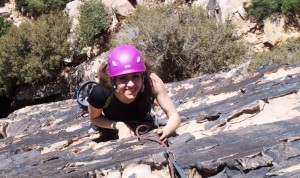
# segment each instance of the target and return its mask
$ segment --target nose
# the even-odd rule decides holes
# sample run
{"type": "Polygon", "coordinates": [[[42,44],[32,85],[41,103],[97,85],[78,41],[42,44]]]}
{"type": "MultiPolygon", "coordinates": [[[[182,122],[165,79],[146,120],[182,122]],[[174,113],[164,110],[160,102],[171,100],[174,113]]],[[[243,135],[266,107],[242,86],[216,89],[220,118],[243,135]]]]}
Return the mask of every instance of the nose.
{"type": "Polygon", "coordinates": [[[130,87],[135,85],[133,81],[131,80],[129,80],[127,84],[127,86],[129,86],[130,87]]]}

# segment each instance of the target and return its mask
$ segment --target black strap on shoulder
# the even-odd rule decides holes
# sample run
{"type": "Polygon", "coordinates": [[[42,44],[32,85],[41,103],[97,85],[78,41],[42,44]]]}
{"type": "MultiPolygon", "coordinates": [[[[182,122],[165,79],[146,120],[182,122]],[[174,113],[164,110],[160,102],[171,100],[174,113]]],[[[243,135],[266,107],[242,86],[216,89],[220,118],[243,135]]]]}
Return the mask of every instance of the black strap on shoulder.
{"type": "Polygon", "coordinates": [[[103,108],[107,108],[109,105],[113,97],[114,93],[112,91],[105,103],[103,108]]]}

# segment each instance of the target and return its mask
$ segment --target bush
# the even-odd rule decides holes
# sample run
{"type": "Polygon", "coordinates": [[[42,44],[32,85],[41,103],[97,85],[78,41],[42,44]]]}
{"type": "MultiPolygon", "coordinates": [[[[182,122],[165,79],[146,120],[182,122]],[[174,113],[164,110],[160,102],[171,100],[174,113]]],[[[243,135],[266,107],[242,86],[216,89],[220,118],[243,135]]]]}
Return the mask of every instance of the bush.
{"type": "Polygon", "coordinates": [[[17,0],[15,1],[16,5],[16,9],[24,14],[28,14],[35,17],[40,15],[43,14],[48,13],[51,11],[56,10],[60,10],[64,8],[64,5],[69,1],[65,0],[17,0]]]}
{"type": "Polygon", "coordinates": [[[203,73],[212,73],[223,69],[227,69],[231,63],[236,63],[241,60],[246,48],[243,44],[232,39],[233,27],[229,25],[218,24],[215,20],[207,18],[204,11],[200,8],[176,9],[170,6],[162,6],[158,7],[138,7],[134,15],[127,19],[126,24],[119,33],[114,34],[111,45],[116,46],[122,44],[131,44],[137,46],[142,52],[145,58],[152,69],[161,76],[164,81],[168,82],[181,80],[203,73]]]}
{"type": "Polygon", "coordinates": [[[21,11],[21,12],[25,10],[24,9],[27,5],[27,0],[15,0],[15,6],[16,10],[21,11]]]}
{"type": "Polygon", "coordinates": [[[251,16],[255,18],[256,20],[261,21],[265,19],[275,13],[278,13],[286,15],[295,15],[300,14],[300,1],[298,0],[252,0],[250,5],[246,10],[249,14],[251,16]]]}
{"type": "Polygon", "coordinates": [[[87,0],[80,8],[79,26],[76,31],[79,37],[78,42],[78,49],[79,51],[84,47],[93,45],[96,38],[97,37],[102,35],[106,35],[112,19],[111,20],[111,15],[112,15],[107,7],[99,0],[87,0]]]}
{"type": "Polygon", "coordinates": [[[282,13],[285,15],[295,15],[300,14],[300,1],[298,0],[286,0],[282,2],[282,13]]]}
{"type": "Polygon", "coordinates": [[[12,25],[12,21],[8,20],[7,20],[4,18],[0,16],[0,37],[7,33],[7,32],[11,26],[12,25]]]}
{"type": "Polygon", "coordinates": [[[55,77],[62,66],[61,65],[63,58],[68,56],[68,49],[67,36],[69,32],[69,28],[68,17],[61,13],[50,14],[42,16],[32,23],[22,23],[20,27],[12,26],[6,35],[2,36],[0,39],[0,88],[8,96],[11,92],[13,87],[25,84],[35,85],[33,84],[44,82],[55,77]]]}
{"type": "Polygon", "coordinates": [[[9,1],[7,0],[0,0],[0,6],[2,6],[9,1]]]}
{"type": "Polygon", "coordinates": [[[259,53],[254,56],[253,57],[249,66],[249,70],[251,70],[255,69],[260,66],[267,64],[275,63],[280,64],[293,64],[300,63],[300,39],[291,38],[286,41],[286,43],[277,48],[275,48],[271,51],[263,53],[259,53]]]}
{"type": "Polygon", "coordinates": [[[251,16],[255,18],[256,20],[261,21],[265,19],[275,13],[280,13],[281,11],[281,0],[252,0],[250,5],[246,10],[249,14],[251,16]]]}

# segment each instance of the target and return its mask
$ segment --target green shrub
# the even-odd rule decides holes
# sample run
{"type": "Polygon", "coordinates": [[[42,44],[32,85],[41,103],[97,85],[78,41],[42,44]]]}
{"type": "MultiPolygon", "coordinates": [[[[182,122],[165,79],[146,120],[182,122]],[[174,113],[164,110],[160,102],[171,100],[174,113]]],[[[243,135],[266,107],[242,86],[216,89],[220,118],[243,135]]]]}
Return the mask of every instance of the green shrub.
{"type": "Polygon", "coordinates": [[[282,13],[285,15],[295,15],[300,14],[300,1],[298,0],[284,0],[282,3],[282,13]]]}
{"type": "Polygon", "coordinates": [[[229,25],[218,24],[215,20],[207,18],[204,11],[200,8],[176,9],[170,6],[161,6],[159,7],[138,7],[134,15],[127,19],[126,24],[118,33],[113,35],[111,46],[116,46],[122,44],[131,44],[137,46],[142,52],[145,58],[152,69],[161,76],[164,81],[168,82],[185,79],[201,73],[212,73],[223,69],[227,69],[230,64],[239,62],[245,53],[245,46],[232,39],[233,27],[229,25]]]}
{"type": "Polygon", "coordinates": [[[26,11],[34,16],[37,16],[43,14],[43,12],[45,12],[47,8],[46,4],[42,1],[44,0],[28,0],[27,3],[26,11]]]}
{"type": "Polygon", "coordinates": [[[112,15],[107,7],[103,4],[101,0],[87,0],[80,8],[79,26],[76,31],[79,37],[78,42],[78,49],[79,51],[84,47],[93,45],[96,38],[102,35],[106,35],[112,19],[111,20],[111,15],[112,15]]]}
{"type": "Polygon", "coordinates": [[[9,1],[7,0],[0,0],[0,6],[2,6],[9,1]]]}
{"type": "Polygon", "coordinates": [[[6,35],[0,37],[0,89],[8,96],[11,92],[13,87],[28,84],[33,85],[37,83],[44,82],[55,77],[62,66],[61,65],[63,58],[68,56],[68,49],[67,36],[69,32],[68,16],[58,12],[56,13],[52,13],[48,15],[43,15],[35,21],[31,23],[27,22],[21,24],[20,27],[12,26],[6,35]]]}
{"type": "Polygon", "coordinates": [[[65,7],[63,6],[69,1],[65,0],[17,0],[15,1],[16,5],[16,9],[24,14],[28,14],[35,17],[40,15],[43,14],[51,12],[49,11],[57,10],[61,10],[65,7]]]}
{"type": "Polygon", "coordinates": [[[251,16],[255,18],[256,20],[261,21],[269,17],[273,14],[278,13],[286,15],[295,15],[300,14],[300,1],[298,0],[252,0],[250,5],[246,10],[249,14],[251,16]]]}
{"type": "Polygon", "coordinates": [[[7,33],[7,32],[11,26],[12,25],[12,21],[8,20],[7,20],[4,18],[0,16],[0,37],[7,33]]]}
{"type": "Polygon", "coordinates": [[[286,41],[286,43],[277,48],[275,48],[271,51],[262,53],[259,53],[254,56],[253,57],[249,66],[249,70],[251,70],[255,69],[260,66],[267,64],[275,63],[282,64],[293,64],[300,63],[300,39],[291,38],[286,41]]]}
{"type": "Polygon", "coordinates": [[[26,0],[15,0],[15,6],[16,10],[20,11],[24,11],[23,7],[24,9],[27,5],[26,0]]]}
{"type": "Polygon", "coordinates": [[[256,20],[261,21],[265,19],[275,13],[280,13],[281,11],[281,0],[252,0],[250,5],[246,10],[249,14],[251,16],[255,18],[256,20]]]}

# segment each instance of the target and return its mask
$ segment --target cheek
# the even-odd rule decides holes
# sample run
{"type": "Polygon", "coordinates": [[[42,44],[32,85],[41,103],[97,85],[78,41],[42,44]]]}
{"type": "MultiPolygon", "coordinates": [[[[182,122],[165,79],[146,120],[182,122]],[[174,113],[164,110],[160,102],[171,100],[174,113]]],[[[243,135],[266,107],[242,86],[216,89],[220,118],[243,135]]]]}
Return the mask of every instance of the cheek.
{"type": "Polygon", "coordinates": [[[143,83],[141,79],[138,83],[138,87],[140,87],[144,84],[143,83]]]}
{"type": "Polygon", "coordinates": [[[116,84],[116,88],[119,90],[121,90],[125,88],[125,85],[123,84],[116,84]]]}

